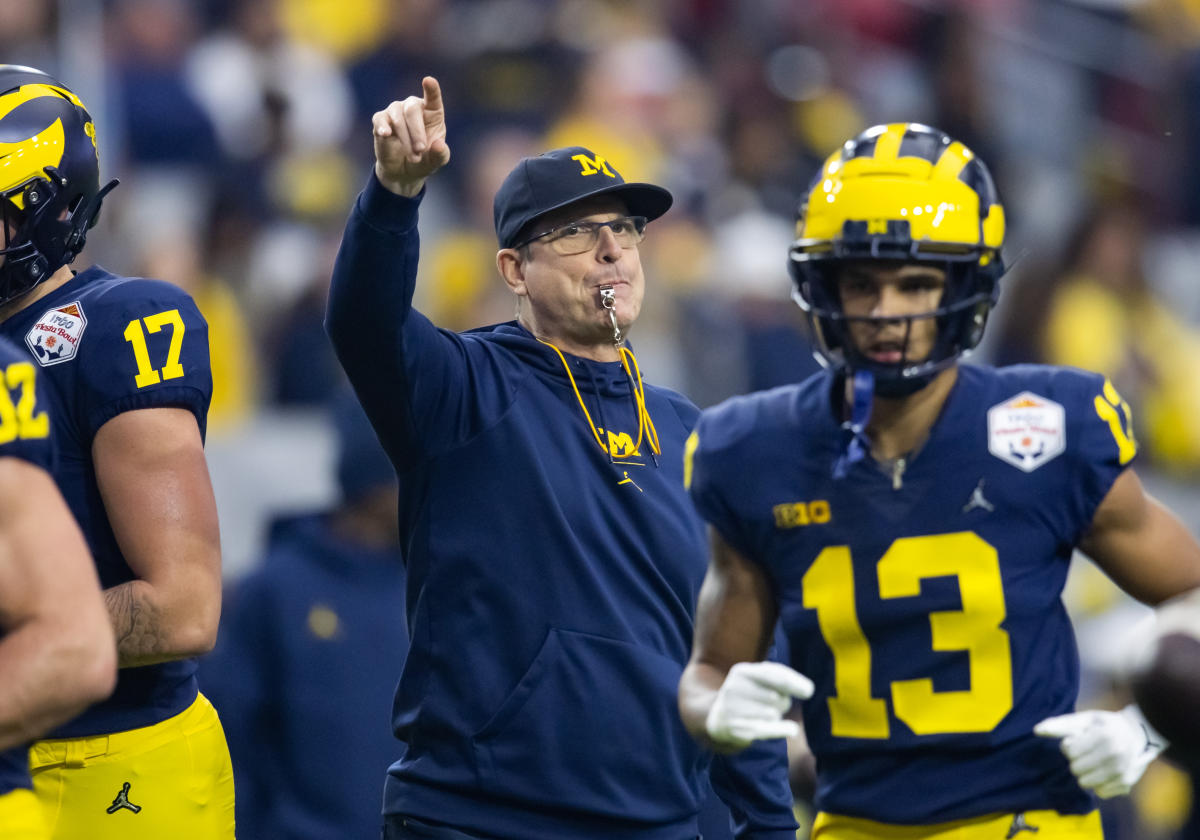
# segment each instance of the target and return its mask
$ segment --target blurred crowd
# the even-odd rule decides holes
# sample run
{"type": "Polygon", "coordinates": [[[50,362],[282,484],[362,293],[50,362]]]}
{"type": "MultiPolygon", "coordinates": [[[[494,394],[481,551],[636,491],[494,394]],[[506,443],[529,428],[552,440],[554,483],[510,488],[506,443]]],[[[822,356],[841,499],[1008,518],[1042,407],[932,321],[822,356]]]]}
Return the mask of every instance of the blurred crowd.
{"type": "MultiPolygon", "coordinates": [[[[425,73],[439,78],[449,111],[453,160],[422,205],[423,252],[418,306],[442,326],[459,330],[512,317],[512,300],[495,275],[491,196],[516,158],[554,146],[584,144],[609,158],[627,178],[664,184],[677,196],[674,210],[652,226],[642,248],[651,292],[633,341],[649,379],[684,391],[703,407],[732,394],[797,380],[815,369],[796,307],[790,304],[785,258],[796,201],[833,145],[873,123],[912,120],[930,123],[966,143],[991,164],[1008,212],[1010,273],[980,358],[1003,363],[1046,361],[1106,372],[1132,405],[1150,486],[1196,528],[1200,520],[1200,205],[1200,5],[1190,0],[748,0],[0,0],[0,56],[48,70],[80,93],[99,125],[102,177],[121,177],[82,262],[169,280],[189,290],[210,324],[215,385],[209,451],[231,581],[258,565],[276,520],[337,503],[335,434],[326,406],[344,385],[321,326],[328,278],[344,220],[371,163],[370,114],[417,91],[425,73]]],[[[1170,838],[1187,810],[1186,781],[1165,771],[1141,784],[1117,840],[1170,838]]],[[[1087,635],[1133,608],[1083,569],[1071,591],[1080,620],[1092,698],[1105,696],[1107,665],[1087,635]]],[[[362,352],[372,353],[372,322],[363,319],[362,352]]]]}

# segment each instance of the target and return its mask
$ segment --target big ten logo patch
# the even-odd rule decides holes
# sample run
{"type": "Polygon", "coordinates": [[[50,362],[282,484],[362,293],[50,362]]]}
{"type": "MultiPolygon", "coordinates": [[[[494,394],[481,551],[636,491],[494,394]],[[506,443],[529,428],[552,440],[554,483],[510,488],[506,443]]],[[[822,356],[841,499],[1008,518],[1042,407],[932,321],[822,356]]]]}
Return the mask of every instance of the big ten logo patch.
{"type": "Polygon", "coordinates": [[[786,529],[817,524],[824,524],[831,521],[831,510],[828,500],[815,500],[810,502],[794,502],[775,505],[772,509],[776,528],[786,529]]]}

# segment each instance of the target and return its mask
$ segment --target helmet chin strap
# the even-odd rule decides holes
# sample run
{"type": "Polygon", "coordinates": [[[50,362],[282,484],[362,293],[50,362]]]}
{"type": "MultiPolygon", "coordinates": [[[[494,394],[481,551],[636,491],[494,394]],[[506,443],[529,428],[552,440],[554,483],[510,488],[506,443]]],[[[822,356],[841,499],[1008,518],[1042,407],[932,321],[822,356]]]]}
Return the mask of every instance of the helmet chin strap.
{"type": "Polygon", "coordinates": [[[615,289],[611,286],[603,286],[599,288],[602,307],[608,311],[609,316],[613,331],[613,342],[616,347],[620,348],[624,341],[624,336],[618,325],[617,318],[615,311],[615,289]]]}
{"type": "Polygon", "coordinates": [[[870,441],[864,432],[870,419],[875,389],[875,376],[868,370],[858,370],[853,372],[852,385],[852,402],[850,419],[842,423],[842,428],[849,436],[846,449],[837,459],[833,468],[833,478],[838,479],[845,478],[852,466],[865,458],[870,449],[870,441]]]}
{"type": "Polygon", "coordinates": [[[930,384],[937,375],[937,370],[920,376],[901,378],[880,379],[876,381],[874,393],[884,398],[903,398],[913,394],[930,384]]]}

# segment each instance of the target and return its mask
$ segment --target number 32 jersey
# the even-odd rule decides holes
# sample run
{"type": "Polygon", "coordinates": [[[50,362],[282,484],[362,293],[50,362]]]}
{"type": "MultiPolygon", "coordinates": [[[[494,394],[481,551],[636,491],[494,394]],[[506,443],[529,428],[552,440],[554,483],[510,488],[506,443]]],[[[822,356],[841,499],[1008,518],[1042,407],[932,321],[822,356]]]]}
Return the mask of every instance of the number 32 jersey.
{"type": "MultiPolygon", "coordinates": [[[[93,266],[0,324],[0,333],[22,349],[38,368],[40,384],[52,422],[58,462],[53,475],[88,542],[104,589],[135,579],[117,544],[98,488],[91,455],[95,433],[107,422],[122,412],[152,407],[178,407],[193,411],[203,437],[212,388],[206,323],[190,297],[178,287],[160,281],[120,277],[93,266]]],[[[194,659],[119,670],[117,687],[112,696],[52,733],[50,737],[74,737],[125,730],[155,724],[185,709],[197,696],[194,659]]]]}
{"type": "Polygon", "coordinates": [[[703,413],[690,446],[690,491],[701,513],[733,548],[764,568],[777,601],[793,667],[815,681],[815,694],[802,705],[806,734],[818,761],[817,805],[822,811],[890,823],[925,824],[1040,808],[1080,814],[1095,807],[1092,798],[1078,787],[1056,741],[1035,737],[1031,730],[1042,718],[1074,711],[1079,667],[1073,631],[1060,598],[1072,553],[1106,493],[1135,454],[1128,407],[1104,378],[1072,369],[1032,366],[997,369],[964,366],[924,446],[906,463],[885,467],[866,456],[837,480],[832,472],[848,443],[831,402],[833,378],[824,372],[800,384],[728,401],[703,413]]]}
{"type": "MultiPolygon", "coordinates": [[[[49,419],[44,403],[42,382],[38,381],[37,366],[30,362],[27,355],[7,341],[0,339],[0,458],[15,457],[33,464],[49,473],[53,470],[54,461],[49,419]]],[[[22,746],[0,751],[0,796],[18,788],[31,788],[28,761],[28,749],[22,746]]]]}

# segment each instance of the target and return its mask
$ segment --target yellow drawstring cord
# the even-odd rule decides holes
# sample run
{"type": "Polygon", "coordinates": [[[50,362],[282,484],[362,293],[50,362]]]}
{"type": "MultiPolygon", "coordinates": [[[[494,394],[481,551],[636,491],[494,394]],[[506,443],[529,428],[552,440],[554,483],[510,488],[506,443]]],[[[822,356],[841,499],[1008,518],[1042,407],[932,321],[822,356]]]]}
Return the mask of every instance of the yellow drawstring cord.
{"type": "Polygon", "coordinates": [[[636,400],[639,416],[639,428],[638,447],[640,445],[643,423],[647,431],[649,444],[653,453],[657,455],[662,454],[656,430],[645,406],[644,384],[640,372],[640,367],[632,352],[623,346],[619,350],[625,371],[636,384],[635,390],[636,400]],[[631,372],[629,362],[633,363],[631,372]]]}
{"type": "Polygon", "coordinates": [[[605,444],[586,407],[576,382],[563,353],[552,343],[538,338],[537,340],[555,351],[563,365],[580,406],[597,442],[604,451],[612,457],[630,457],[639,453],[644,431],[648,431],[648,442],[655,455],[661,454],[659,440],[651,419],[645,406],[644,388],[637,360],[627,348],[620,348],[622,367],[635,383],[634,392],[639,424],[637,440],[631,453],[624,455],[614,455],[610,447],[605,444]],[[628,362],[632,361],[632,371],[628,362]]]}

